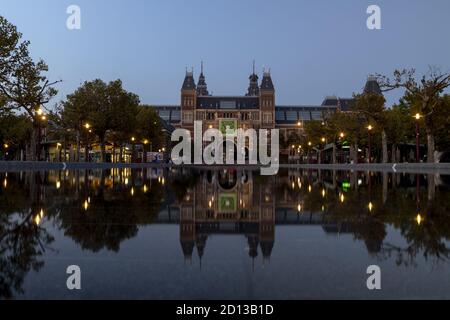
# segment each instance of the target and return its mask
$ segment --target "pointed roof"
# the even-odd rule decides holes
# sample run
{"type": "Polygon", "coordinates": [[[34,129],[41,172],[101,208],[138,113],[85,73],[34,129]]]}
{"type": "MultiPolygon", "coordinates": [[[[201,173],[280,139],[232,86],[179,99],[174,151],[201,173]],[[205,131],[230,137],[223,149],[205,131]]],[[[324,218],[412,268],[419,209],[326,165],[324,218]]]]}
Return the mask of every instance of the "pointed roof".
{"type": "Polygon", "coordinates": [[[198,82],[197,87],[197,94],[200,96],[209,96],[209,93],[207,89],[206,79],[203,72],[203,60],[201,63],[201,71],[198,82]]]}
{"type": "Polygon", "coordinates": [[[249,77],[250,82],[249,84],[248,91],[246,95],[247,96],[258,96],[259,94],[259,86],[258,82],[259,78],[256,74],[255,71],[255,61],[253,61],[253,69],[252,73],[249,77]]]}
{"type": "Polygon", "coordinates": [[[275,91],[274,86],[271,78],[270,71],[265,71],[263,77],[260,89],[262,90],[266,90],[275,91]]]}
{"type": "Polygon", "coordinates": [[[184,81],[182,86],[182,90],[195,90],[196,88],[195,80],[194,79],[193,75],[193,71],[186,71],[186,73],[184,81]]]}
{"type": "Polygon", "coordinates": [[[364,92],[365,93],[370,93],[380,95],[382,95],[382,92],[376,77],[374,76],[369,76],[365,85],[364,92]]]}

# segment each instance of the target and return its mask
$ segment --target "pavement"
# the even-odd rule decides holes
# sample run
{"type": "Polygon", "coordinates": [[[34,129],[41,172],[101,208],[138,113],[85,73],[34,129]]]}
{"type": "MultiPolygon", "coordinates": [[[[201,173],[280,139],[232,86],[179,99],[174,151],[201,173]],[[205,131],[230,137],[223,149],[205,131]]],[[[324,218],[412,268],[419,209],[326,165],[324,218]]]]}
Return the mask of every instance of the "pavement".
{"type": "MultiPolygon", "coordinates": [[[[388,164],[280,164],[279,167],[282,168],[308,170],[325,170],[348,171],[362,171],[404,173],[432,173],[450,175],[450,163],[437,163],[433,164],[423,163],[402,163],[396,164],[390,163],[388,164]]],[[[165,168],[178,167],[173,165],[162,163],[95,163],[73,162],[31,162],[9,161],[0,161],[0,172],[37,171],[62,170],[87,170],[121,168],[141,169],[144,168],[165,168]]],[[[256,170],[261,168],[261,165],[214,165],[210,166],[202,165],[183,165],[182,168],[217,169],[222,169],[225,167],[235,167],[244,168],[248,170],[256,170]]]]}

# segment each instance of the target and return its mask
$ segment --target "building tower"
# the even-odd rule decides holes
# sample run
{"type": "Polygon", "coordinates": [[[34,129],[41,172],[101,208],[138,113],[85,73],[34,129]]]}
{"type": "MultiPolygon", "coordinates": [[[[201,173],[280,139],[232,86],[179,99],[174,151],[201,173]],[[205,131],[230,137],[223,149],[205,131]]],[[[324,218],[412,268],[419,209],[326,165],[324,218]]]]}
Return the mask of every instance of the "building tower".
{"type": "Polygon", "coordinates": [[[260,88],[260,99],[261,121],[261,127],[271,129],[275,128],[275,91],[272,79],[271,80],[270,70],[268,71],[264,71],[263,76],[262,82],[260,88]]]}
{"type": "Polygon", "coordinates": [[[193,130],[194,119],[197,94],[196,90],[196,86],[193,74],[193,70],[189,71],[186,70],[186,74],[181,90],[181,116],[182,114],[181,125],[182,127],[189,130],[193,130]]]}
{"type": "Polygon", "coordinates": [[[259,90],[259,86],[258,81],[259,79],[255,72],[255,63],[253,60],[253,71],[249,78],[250,82],[247,94],[245,95],[248,96],[259,96],[260,91],[259,90]]]}
{"type": "Polygon", "coordinates": [[[365,85],[364,92],[365,93],[370,93],[380,95],[382,95],[382,92],[376,77],[374,76],[369,76],[365,85]]]}
{"type": "Polygon", "coordinates": [[[209,93],[207,89],[207,86],[203,70],[203,60],[201,63],[201,71],[198,82],[197,87],[197,96],[209,96],[209,93]]]}

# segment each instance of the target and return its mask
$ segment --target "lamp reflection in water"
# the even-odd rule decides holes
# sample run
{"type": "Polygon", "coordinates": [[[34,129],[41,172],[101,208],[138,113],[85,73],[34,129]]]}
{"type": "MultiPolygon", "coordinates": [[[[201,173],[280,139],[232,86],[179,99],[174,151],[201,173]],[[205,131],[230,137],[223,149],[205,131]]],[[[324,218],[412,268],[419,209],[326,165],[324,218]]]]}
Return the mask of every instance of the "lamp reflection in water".
{"type": "Polygon", "coordinates": [[[420,226],[422,224],[423,220],[422,216],[419,214],[421,213],[417,214],[416,219],[417,224],[420,226]]]}
{"type": "Polygon", "coordinates": [[[83,202],[83,207],[85,211],[87,211],[89,207],[89,201],[87,200],[85,200],[84,204],[83,202]]]}
{"type": "Polygon", "coordinates": [[[44,216],[44,212],[42,208],[39,213],[35,216],[34,221],[34,222],[37,226],[41,223],[44,216]]]}

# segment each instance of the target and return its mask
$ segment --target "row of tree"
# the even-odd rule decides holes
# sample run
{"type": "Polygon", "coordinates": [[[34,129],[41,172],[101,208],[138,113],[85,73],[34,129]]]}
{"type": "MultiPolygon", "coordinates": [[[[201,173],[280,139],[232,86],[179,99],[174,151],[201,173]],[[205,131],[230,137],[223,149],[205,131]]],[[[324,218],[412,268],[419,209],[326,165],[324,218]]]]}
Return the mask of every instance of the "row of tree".
{"type": "MultiPolygon", "coordinates": [[[[162,124],[154,109],[139,104],[139,96],[123,89],[122,82],[118,80],[107,83],[99,79],[85,83],[73,93],[67,96],[66,101],[57,104],[52,108],[46,107],[57,92],[55,85],[61,81],[52,81],[47,78],[48,66],[42,59],[36,62],[31,58],[29,51],[29,41],[22,40],[22,35],[16,27],[0,15],[0,138],[2,154],[9,154],[9,158],[18,158],[18,154],[27,155],[27,160],[42,160],[42,127],[46,128],[46,138],[61,145],[64,151],[70,146],[76,146],[76,161],[80,161],[80,150],[83,143],[87,154],[89,144],[97,142],[100,146],[103,162],[106,155],[105,147],[108,142],[118,146],[122,150],[127,143],[147,142],[157,148],[163,144],[161,132],[162,124]]],[[[67,152],[63,152],[64,158],[67,152]]]]}
{"type": "Polygon", "coordinates": [[[101,152],[101,161],[106,161],[106,144],[110,142],[115,150],[115,146],[119,148],[120,159],[122,159],[124,145],[137,143],[144,144],[150,144],[156,148],[160,147],[164,144],[162,131],[162,123],[155,110],[149,106],[139,104],[139,98],[136,94],[125,91],[120,80],[113,81],[108,84],[98,79],[90,82],[86,82],[73,93],[67,96],[67,100],[59,105],[49,118],[53,120],[50,133],[55,140],[63,141],[62,148],[66,148],[67,141],[75,141],[76,149],[76,161],[80,160],[80,147],[84,141],[85,147],[91,143],[93,138],[99,143],[101,152]]]}
{"type": "Polygon", "coordinates": [[[435,68],[430,68],[429,73],[422,77],[420,81],[415,81],[415,70],[403,70],[394,72],[394,80],[381,76],[377,77],[380,88],[380,92],[364,92],[360,94],[355,94],[350,112],[339,112],[327,115],[324,121],[311,121],[305,124],[305,136],[294,136],[289,143],[297,142],[305,146],[309,144],[313,146],[324,145],[324,140],[328,143],[333,143],[333,163],[336,163],[336,150],[338,142],[344,140],[350,145],[350,157],[354,162],[358,161],[358,147],[369,145],[369,134],[374,145],[379,147],[381,155],[380,159],[383,163],[400,161],[397,150],[400,145],[416,144],[416,130],[419,129],[420,145],[426,145],[427,151],[427,161],[433,164],[436,160],[436,150],[445,151],[450,149],[450,95],[444,94],[444,90],[450,86],[450,74],[441,72],[435,68]],[[398,103],[387,109],[383,92],[402,88],[406,91],[403,96],[398,103]],[[388,151],[390,145],[391,149],[391,158],[388,151]]]}

